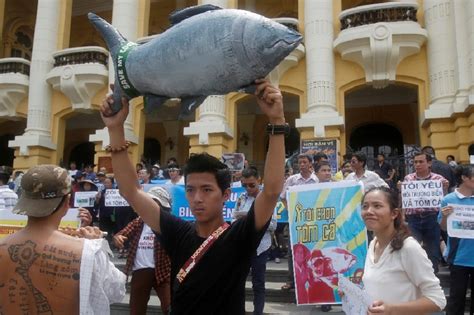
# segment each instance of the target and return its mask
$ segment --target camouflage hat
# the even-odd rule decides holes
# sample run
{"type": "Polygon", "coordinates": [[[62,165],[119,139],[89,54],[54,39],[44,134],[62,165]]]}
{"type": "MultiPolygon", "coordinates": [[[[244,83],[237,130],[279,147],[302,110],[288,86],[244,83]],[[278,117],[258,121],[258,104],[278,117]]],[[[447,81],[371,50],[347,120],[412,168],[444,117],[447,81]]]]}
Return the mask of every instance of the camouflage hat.
{"type": "Polygon", "coordinates": [[[163,207],[171,208],[171,198],[167,190],[162,187],[158,186],[153,186],[155,187],[150,188],[148,192],[148,193],[153,199],[158,201],[163,207]]]}
{"type": "Polygon", "coordinates": [[[33,217],[44,217],[49,215],[54,212],[59,205],[63,197],[71,192],[71,180],[67,170],[55,165],[39,165],[29,169],[23,176],[21,181],[22,193],[12,213],[27,215],[33,217]]]}

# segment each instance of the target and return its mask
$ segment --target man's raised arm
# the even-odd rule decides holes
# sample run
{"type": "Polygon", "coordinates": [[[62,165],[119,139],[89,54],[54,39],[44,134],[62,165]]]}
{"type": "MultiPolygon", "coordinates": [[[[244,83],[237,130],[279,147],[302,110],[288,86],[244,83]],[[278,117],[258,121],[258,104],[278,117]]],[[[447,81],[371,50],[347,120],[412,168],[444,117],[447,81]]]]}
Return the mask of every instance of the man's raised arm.
{"type": "MultiPolygon", "coordinates": [[[[264,173],[264,189],[257,197],[255,203],[255,224],[257,230],[261,230],[271,217],[283,187],[284,180],[285,158],[284,134],[269,134],[269,146],[265,162],[264,173]]],[[[277,88],[271,85],[268,81],[262,80],[255,81],[258,85],[256,90],[257,100],[261,110],[268,117],[269,124],[276,125],[283,125],[286,123],[284,115],[283,103],[281,91],[277,88]]]]}
{"type": "Polygon", "coordinates": [[[145,223],[150,226],[152,230],[160,233],[160,207],[148,194],[143,191],[138,183],[138,179],[136,171],[129,157],[127,150],[127,144],[125,139],[124,124],[129,112],[129,105],[127,100],[123,99],[123,107],[115,116],[110,116],[112,112],[110,106],[113,102],[112,96],[108,96],[103,102],[101,108],[101,116],[108,130],[110,139],[110,146],[114,173],[121,194],[133,208],[142,218],[145,223]]]}

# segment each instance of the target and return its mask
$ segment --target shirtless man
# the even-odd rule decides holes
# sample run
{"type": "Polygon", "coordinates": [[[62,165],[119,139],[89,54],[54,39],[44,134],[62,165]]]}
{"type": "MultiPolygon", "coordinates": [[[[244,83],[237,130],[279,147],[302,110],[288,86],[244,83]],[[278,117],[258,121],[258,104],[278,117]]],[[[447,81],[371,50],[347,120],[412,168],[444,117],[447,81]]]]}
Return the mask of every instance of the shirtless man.
{"type": "Polygon", "coordinates": [[[71,183],[67,170],[54,165],[40,165],[32,168],[22,177],[23,192],[13,211],[14,213],[28,215],[28,220],[25,228],[0,241],[0,264],[2,268],[0,275],[0,314],[109,314],[110,303],[121,301],[125,293],[125,275],[113,266],[103,248],[105,242],[97,228],[88,227],[79,229],[79,238],[66,235],[58,230],[61,219],[67,212],[69,203],[71,183]]]}

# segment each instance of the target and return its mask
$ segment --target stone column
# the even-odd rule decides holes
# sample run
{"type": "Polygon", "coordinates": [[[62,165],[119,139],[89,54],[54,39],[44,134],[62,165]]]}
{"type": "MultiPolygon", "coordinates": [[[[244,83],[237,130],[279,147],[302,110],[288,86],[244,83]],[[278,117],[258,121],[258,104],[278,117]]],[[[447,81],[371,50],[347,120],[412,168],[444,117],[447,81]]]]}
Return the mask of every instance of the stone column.
{"type": "Polygon", "coordinates": [[[252,12],[256,12],[256,0],[245,0],[245,7],[244,9],[252,12]]]}
{"type": "Polygon", "coordinates": [[[470,86],[469,99],[469,104],[474,104],[474,1],[467,1],[466,6],[467,23],[467,27],[468,37],[470,45],[468,47],[469,52],[468,57],[468,61],[470,77],[470,81],[469,86],[470,86]]]}
{"type": "MultiPolygon", "coordinates": [[[[208,97],[198,109],[197,121],[190,123],[189,127],[184,128],[184,135],[192,137],[198,136],[198,142],[192,141],[190,143],[195,143],[199,146],[208,146],[210,143],[209,137],[211,133],[217,135],[217,140],[215,144],[219,148],[213,151],[218,155],[224,153],[225,149],[223,143],[225,142],[224,138],[233,138],[233,132],[230,128],[226,119],[226,105],[225,96],[218,95],[214,95],[208,97]]],[[[227,8],[227,0],[202,0],[199,4],[211,4],[219,6],[223,8],[227,8]]]]}
{"type": "Polygon", "coordinates": [[[28,111],[27,126],[24,134],[9,142],[9,146],[15,148],[19,148],[15,155],[18,157],[29,155],[31,165],[50,162],[51,155],[49,150],[56,150],[56,145],[52,142],[51,133],[51,123],[52,117],[51,108],[52,92],[51,87],[46,81],[46,76],[53,66],[54,60],[51,54],[57,50],[60,15],[61,0],[38,0],[37,14],[33,44],[32,58],[30,68],[30,81],[28,101],[28,111]],[[29,154],[32,147],[38,148],[34,153],[29,154]]]}
{"type": "Polygon", "coordinates": [[[4,49],[5,45],[5,39],[3,38],[3,34],[5,19],[4,14],[5,16],[5,0],[0,0],[0,48],[2,49],[0,52],[0,58],[4,58],[5,57],[5,53],[4,49]]]}
{"type": "Polygon", "coordinates": [[[307,75],[307,112],[302,114],[301,119],[296,119],[296,128],[314,128],[314,137],[325,137],[325,126],[343,125],[344,121],[337,111],[335,99],[335,67],[333,47],[334,34],[333,33],[333,4],[332,0],[313,0],[304,2],[305,26],[305,43],[307,75]]]}
{"type": "Polygon", "coordinates": [[[458,81],[458,89],[456,95],[456,99],[453,105],[453,112],[464,112],[469,104],[468,95],[469,97],[470,79],[469,54],[470,43],[469,39],[470,31],[465,25],[469,25],[468,16],[468,3],[473,1],[452,1],[451,3],[455,17],[454,22],[457,56],[456,61],[456,69],[458,81]]]}
{"type": "Polygon", "coordinates": [[[453,105],[458,85],[458,81],[456,59],[456,39],[453,7],[450,0],[425,0],[424,6],[425,27],[428,33],[427,50],[428,67],[430,82],[430,100],[429,107],[425,112],[425,119],[442,118],[450,117],[453,112],[453,105]]]}
{"type": "MultiPolygon", "coordinates": [[[[113,4],[112,21],[112,25],[116,27],[124,37],[130,41],[134,41],[137,39],[138,29],[138,22],[139,0],[114,0],[113,4]]],[[[133,122],[134,102],[131,102],[130,111],[128,116],[124,124],[125,134],[126,140],[136,144],[138,143],[138,138],[135,134],[133,128],[133,122]]],[[[90,141],[98,142],[102,142],[102,146],[104,147],[109,144],[109,138],[107,128],[96,130],[95,134],[89,136],[90,141]]],[[[112,60],[109,56],[109,83],[114,83],[115,77],[115,71],[112,60]]]]}

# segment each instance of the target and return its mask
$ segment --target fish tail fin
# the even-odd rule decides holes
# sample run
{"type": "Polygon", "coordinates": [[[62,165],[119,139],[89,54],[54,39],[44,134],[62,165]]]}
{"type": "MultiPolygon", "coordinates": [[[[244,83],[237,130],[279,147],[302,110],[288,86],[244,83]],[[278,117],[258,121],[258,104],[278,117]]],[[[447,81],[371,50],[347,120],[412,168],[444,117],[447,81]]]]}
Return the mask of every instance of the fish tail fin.
{"type": "Polygon", "coordinates": [[[105,41],[108,47],[110,54],[115,61],[120,47],[127,43],[128,41],[116,28],[102,18],[89,11],[88,16],[89,21],[93,24],[96,29],[101,35],[105,41]]]}

